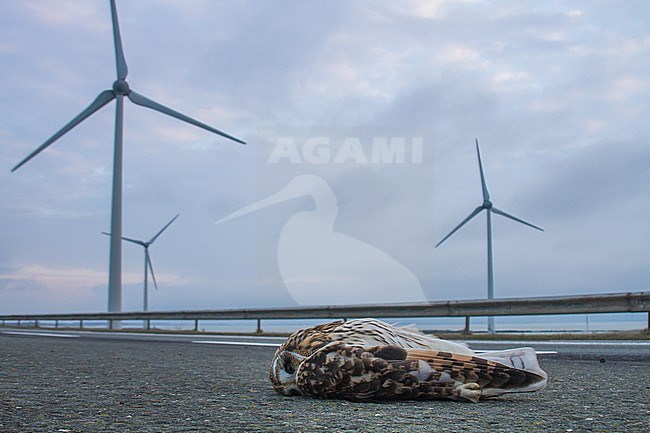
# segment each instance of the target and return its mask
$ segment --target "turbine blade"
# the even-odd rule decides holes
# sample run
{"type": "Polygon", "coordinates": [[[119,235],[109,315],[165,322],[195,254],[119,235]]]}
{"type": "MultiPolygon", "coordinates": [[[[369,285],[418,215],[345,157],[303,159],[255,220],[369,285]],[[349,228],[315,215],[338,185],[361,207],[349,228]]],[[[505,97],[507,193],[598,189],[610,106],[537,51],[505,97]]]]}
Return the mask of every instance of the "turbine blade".
{"type": "Polygon", "coordinates": [[[476,146],[478,158],[482,186],[483,196],[483,200],[486,201],[490,199],[490,196],[487,187],[483,168],[478,139],[476,139],[476,146]]]}
{"type": "Polygon", "coordinates": [[[466,218],[435,246],[436,248],[440,245],[457,231],[465,224],[481,212],[484,208],[481,206],[479,206],[466,218]]]}
{"type": "Polygon", "coordinates": [[[157,282],[155,276],[155,275],[150,257],[148,250],[145,250],[145,252],[147,264],[151,272],[153,282],[156,289],[157,291],[158,287],[157,282]]]}
{"type": "Polygon", "coordinates": [[[122,240],[146,247],[147,246],[146,243],[140,240],[133,239],[126,237],[121,237],[122,240]]]}
{"type": "Polygon", "coordinates": [[[78,115],[39,147],[31,153],[11,170],[13,172],[30,160],[80,123],[115,98],[114,92],[111,90],[105,90],[99,94],[97,98],[85,109],[78,115]]]}
{"type": "Polygon", "coordinates": [[[227,138],[242,144],[246,144],[245,142],[237,138],[203,123],[154,101],[144,96],[133,91],[128,94],[128,98],[134,103],[160,112],[176,118],[227,138]]]}
{"type": "MultiPolygon", "coordinates": [[[[137,240],[125,237],[120,238],[125,241],[140,245],[146,248],[146,244],[142,241],[141,240],[137,240]]],[[[109,236],[111,236],[111,233],[105,232],[100,232],[103,234],[109,236]]]]}
{"type": "Polygon", "coordinates": [[[153,244],[153,243],[169,226],[178,218],[180,214],[178,214],[173,218],[148,242],[149,245],[153,244]]]}
{"type": "Polygon", "coordinates": [[[491,210],[495,213],[511,219],[541,231],[545,230],[541,228],[525,221],[521,219],[509,214],[494,207],[493,206],[491,210]]]}
{"type": "Polygon", "coordinates": [[[116,8],[115,1],[111,0],[110,2],[112,19],[115,50],[116,58],[116,62],[117,74],[118,80],[124,80],[128,74],[128,70],[123,51],[116,8]]]}

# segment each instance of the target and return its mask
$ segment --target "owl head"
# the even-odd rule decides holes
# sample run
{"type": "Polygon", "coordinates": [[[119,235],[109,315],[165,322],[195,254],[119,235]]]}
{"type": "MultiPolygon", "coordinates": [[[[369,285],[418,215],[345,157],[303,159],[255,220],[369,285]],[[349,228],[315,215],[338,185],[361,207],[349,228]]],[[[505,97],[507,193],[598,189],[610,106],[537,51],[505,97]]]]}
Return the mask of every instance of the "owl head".
{"type": "Polygon", "coordinates": [[[277,393],[289,396],[302,394],[296,383],[296,374],[300,365],[305,357],[293,351],[281,347],[276,352],[272,362],[269,374],[273,387],[277,393]]]}
{"type": "Polygon", "coordinates": [[[296,379],[297,373],[302,362],[316,351],[331,342],[331,331],[343,323],[343,320],[329,323],[315,326],[310,328],[299,330],[293,333],[275,353],[269,372],[270,379],[275,390],[279,393],[285,395],[303,395],[296,383],[296,379]]]}

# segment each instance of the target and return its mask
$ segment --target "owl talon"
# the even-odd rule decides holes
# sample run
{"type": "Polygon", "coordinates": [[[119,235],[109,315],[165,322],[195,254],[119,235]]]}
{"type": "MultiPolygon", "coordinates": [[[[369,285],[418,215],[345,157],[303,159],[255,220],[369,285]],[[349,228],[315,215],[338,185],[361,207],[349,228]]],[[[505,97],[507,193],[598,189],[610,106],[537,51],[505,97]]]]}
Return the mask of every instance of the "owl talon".
{"type": "Polygon", "coordinates": [[[457,389],[458,394],[457,394],[459,398],[471,401],[478,404],[482,392],[480,386],[476,383],[469,383],[467,384],[460,385],[457,389]]]}

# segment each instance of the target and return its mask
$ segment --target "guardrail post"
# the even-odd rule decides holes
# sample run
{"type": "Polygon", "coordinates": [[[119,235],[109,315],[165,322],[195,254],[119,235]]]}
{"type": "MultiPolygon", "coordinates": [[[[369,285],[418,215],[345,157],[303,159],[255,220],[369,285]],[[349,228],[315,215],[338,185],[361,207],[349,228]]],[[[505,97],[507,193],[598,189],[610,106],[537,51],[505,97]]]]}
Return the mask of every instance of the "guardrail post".
{"type": "Polygon", "coordinates": [[[470,327],[470,316],[466,316],[465,319],[465,326],[462,332],[462,334],[466,334],[467,335],[471,334],[470,327]]]}
{"type": "Polygon", "coordinates": [[[59,319],[55,320],[55,329],[58,329],[59,325],[59,320],[57,320],[59,319]]]}
{"type": "Polygon", "coordinates": [[[261,319],[257,319],[257,328],[256,333],[260,334],[264,332],[263,331],[261,327],[261,319]]]}
{"type": "Polygon", "coordinates": [[[34,322],[34,326],[35,328],[39,328],[39,321],[37,318],[34,322]]]}
{"type": "Polygon", "coordinates": [[[194,332],[198,332],[199,320],[200,319],[195,319],[194,322],[194,332]]]}
{"type": "Polygon", "coordinates": [[[114,331],[118,331],[122,330],[122,320],[120,319],[109,319],[108,323],[109,325],[109,329],[114,331]]]}
{"type": "Polygon", "coordinates": [[[83,329],[83,319],[80,319],[79,324],[79,329],[83,329]]]}
{"type": "Polygon", "coordinates": [[[148,332],[151,328],[151,324],[150,321],[151,321],[150,319],[146,319],[145,322],[145,328],[148,332]]]}

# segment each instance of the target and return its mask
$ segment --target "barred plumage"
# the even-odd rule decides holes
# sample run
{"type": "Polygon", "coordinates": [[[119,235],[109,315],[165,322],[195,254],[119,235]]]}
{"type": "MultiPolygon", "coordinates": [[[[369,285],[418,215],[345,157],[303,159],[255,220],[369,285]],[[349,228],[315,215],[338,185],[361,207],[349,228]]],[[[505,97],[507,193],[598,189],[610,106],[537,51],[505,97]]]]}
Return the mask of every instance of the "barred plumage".
{"type": "Polygon", "coordinates": [[[536,391],[546,386],[547,374],[539,367],[534,349],[523,348],[477,354],[464,345],[430,336],[408,327],[396,327],[376,319],[360,319],[347,322],[339,321],[320,325],[295,332],[276,352],[270,370],[270,378],[276,392],[287,395],[306,395],[323,398],[339,398],[353,400],[447,399],[473,402],[507,393],[536,391]]]}

